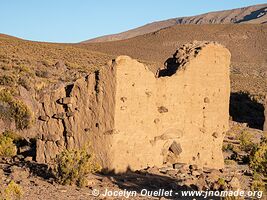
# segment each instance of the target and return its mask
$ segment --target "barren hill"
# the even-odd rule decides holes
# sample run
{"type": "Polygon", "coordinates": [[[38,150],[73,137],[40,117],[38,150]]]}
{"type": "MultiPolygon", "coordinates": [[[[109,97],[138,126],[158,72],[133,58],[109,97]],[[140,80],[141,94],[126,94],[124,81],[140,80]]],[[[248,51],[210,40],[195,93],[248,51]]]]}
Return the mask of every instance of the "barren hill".
{"type": "Polygon", "coordinates": [[[84,43],[97,42],[113,41],[126,39],[152,32],[168,27],[173,26],[179,24],[223,24],[244,23],[263,24],[267,22],[267,17],[266,13],[267,9],[267,4],[260,4],[262,5],[257,5],[241,8],[229,10],[208,13],[190,17],[182,17],[176,18],[160,21],[155,22],[133,29],[120,33],[116,34],[108,35],[84,41],[84,43]]]}
{"type": "Polygon", "coordinates": [[[232,83],[232,91],[247,90],[253,93],[267,92],[267,70],[266,65],[267,51],[266,47],[267,41],[267,25],[243,24],[228,24],[226,25],[177,25],[158,31],[133,38],[125,40],[109,42],[98,43],[78,44],[80,47],[113,55],[128,55],[134,58],[138,59],[151,61],[156,63],[150,68],[154,71],[159,67],[163,65],[164,61],[173,54],[176,48],[182,44],[195,40],[203,41],[216,41],[226,46],[230,51],[232,55],[231,79],[232,83]]]}

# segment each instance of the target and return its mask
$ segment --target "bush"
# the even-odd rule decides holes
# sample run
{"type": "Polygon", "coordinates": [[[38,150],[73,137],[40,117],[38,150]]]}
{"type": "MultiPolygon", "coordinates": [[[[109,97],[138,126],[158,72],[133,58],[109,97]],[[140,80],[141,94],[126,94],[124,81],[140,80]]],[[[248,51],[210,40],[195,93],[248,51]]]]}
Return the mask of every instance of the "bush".
{"type": "Polygon", "coordinates": [[[220,186],[221,187],[223,188],[226,187],[226,182],[224,178],[219,178],[217,182],[220,186]]]}
{"type": "Polygon", "coordinates": [[[15,132],[10,130],[6,130],[3,132],[3,136],[11,138],[13,141],[13,143],[17,144],[18,143],[22,141],[24,139],[15,132]]]}
{"type": "Polygon", "coordinates": [[[33,72],[30,67],[27,66],[22,64],[23,65],[19,65],[15,67],[19,72],[20,74],[20,72],[24,72],[24,73],[32,75],[33,73],[33,72]]]}
{"type": "Polygon", "coordinates": [[[3,191],[1,191],[0,195],[0,199],[7,200],[11,200],[20,199],[23,194],[21,187],[12,180],[3,191]]]}
{"type": "Polygon", "coordinates": [[[243,131],[239,137],[240,142],[240,146],[241,150],[244,150],[246,152],[250,152],[255,146],[255,145],[252,141],[252,135],[249,133],[245,131],[244,132],[243,131]]]}
{"type": "Polygon", "coordinates": [[[222,149],[224,152],[228,151],[232,151],[234,147],[232,146],[234,145],[227,143],[229,144],[223,144],[222,149]]]}
{"type": "Polygon", "coordinates": [[[57,179],[60,184],[75,184],[81,187],[86,185],[86,175],[100,171],[101,169],[100,165],[96,163],[96,161],[93,155],[89,154],[86,150],[86,148],[82,148],[81,150],[65,150],[60,154],[56,157],[56,168],[55,170],[57,179]]]}
{"type": "Polygon", "coordinates": [[[31,125],[32,121],[32,113],[28,107],[21,101],[17,99],[16,100],[10,92],[10,91],[4,89],[0,91],[0,102],[2,102],[7,104],[5,112],[0,112],[0,118],[7,119],[7,120],[14,119],[16,124],[16,126],[18,129],[22,129],[27,128],[31,125]]]}
{"type": "Polygon", "coordinates": [[[12,76],[6,75],[2,75],[4,76],[0,76],[0,85],[9,86],[11,87],[15,85],[16,83],[16,81],[14,77],[12,76]]]}
{"type": "Polygon", "coordinates": [[[262,178],[259,174],[255,173],[253,177],[253,180],[251,186],[251,190],[254,191],[266,191],[266,186],[263,180],[262,179],[262,178]]]}
{"type": "Polygon", "coordinates": [[[225,159],[227,160],[224,160],[225,165],[231,165],[236,166],[238,164],[233,160],[225,159]]]}
{"type": "Polygon", "coordinates": [[[3,134],[1,134],[0,137],[0,156],[7,157],[12,157],[16,155],[17,154],[17,150],[16,146],[13,142],[14,140],[10,137],[3,134]]]}
{"type": "Polygon", "coordinates": [[[250,159],[250,167],[256,172],[261,173],[265,176],[267,176],[267,138],[263,138],[261,143],[257,146],[257,148],[251,152],[250,159]]]}

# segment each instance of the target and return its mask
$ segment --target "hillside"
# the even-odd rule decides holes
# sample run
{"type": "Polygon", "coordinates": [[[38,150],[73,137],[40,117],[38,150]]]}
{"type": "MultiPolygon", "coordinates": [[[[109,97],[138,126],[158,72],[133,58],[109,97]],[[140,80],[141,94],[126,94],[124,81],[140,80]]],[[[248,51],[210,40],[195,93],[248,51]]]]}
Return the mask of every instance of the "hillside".
{"type": "Polygon", "coordinates": [[[181,17],[160,21],[155,22],[133,29],[120,33],[116,34],[108,35],[84,41],[83,43],[98,42],[113,41],[126,39],[152,32],[168,27],[173,26],[179,24],[223,24],[244,23],[263,24],[267,22],[267,17],[266,13],[267,9],[267,4],[260,4],[262,5],[257,5],[241,8],[229,10],[208,13],[190,17],[181,17]]]}
{"type": "Polygon", "coordinates": [[[70,82],[93,70],[107,62],[111,57],[105,54],[90,51],[63,44],[57,44],[25,41],[11,36],[0,34],[0,89],[6,85],[15,91],[21,85],[34,92],[34,90],[38,91],[52,84],[60,82],[70,82]]]}
{"type": "Polygon", "coordinates": [[[226,46],[230,51],[232,55],[232,66],[231,71],[232,91],[247,91],[258,94],[267,91],[267,74],[266,63],[267,53],[266,49],[267,39],[267,25],[241,24],[232,25],[231,23],[226,25],[178,25],[158,31],[126,40],[100,43],[77,44],[77,46],[91,50],[113,55],[128,55],[134,58],[144,60],[156,62],[152,67],[151,65],[151,70],[155,72],[158,67],[163,66],[163,62],[174,53],[179,45],[195,40],[216,41],[226,46]]]}

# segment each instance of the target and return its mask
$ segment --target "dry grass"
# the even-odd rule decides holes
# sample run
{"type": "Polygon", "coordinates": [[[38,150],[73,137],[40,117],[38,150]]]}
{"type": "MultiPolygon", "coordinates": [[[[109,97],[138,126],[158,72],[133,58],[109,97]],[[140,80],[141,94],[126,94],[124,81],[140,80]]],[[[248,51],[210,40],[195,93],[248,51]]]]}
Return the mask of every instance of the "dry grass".
{"type": "Polygon", "coordinates": [[[16,87],[20,85],[24,86],[29,85],[28,89],[34,88],[35,83],[41,80],[46,79],[52,81],[71,81],[78,78],[84,74],[97,69],[113,57],[104,54],[74,47],[72,45],[60,44],[45,43],[25,41],[10,37],[4,37],[0,37],[0,85],[12,87],[16,87]],[[58,68],[55,64],[59,61],[63,61],[65,63],[65,67],[58,68]]]}

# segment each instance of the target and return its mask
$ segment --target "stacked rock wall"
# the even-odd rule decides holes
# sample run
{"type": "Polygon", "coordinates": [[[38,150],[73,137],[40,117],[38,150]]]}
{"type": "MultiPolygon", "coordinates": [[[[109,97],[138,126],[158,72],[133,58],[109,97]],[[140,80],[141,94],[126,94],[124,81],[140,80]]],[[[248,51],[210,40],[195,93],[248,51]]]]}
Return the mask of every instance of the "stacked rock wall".
{"type": "Polygon", "coordinates": [[[106,130],[111,130],[114,123],[114,95],[115,81],[113,72],[110,68],[102,69],[101,75],[98,71],[83,78],[79,79],[72,84],[66,85],[58,85],[56,89],[52,89],[52,92],[48,91],[43,93],[39,101],[37,128],[38,134],[36,160],[39,162],[49,163],[56,155],[64,149],[80,148],[86,145],[95,149],[99,157],[106,162],[108,150],[104,148],[107,143],[102,138],[104,137],[106,130]]]}

